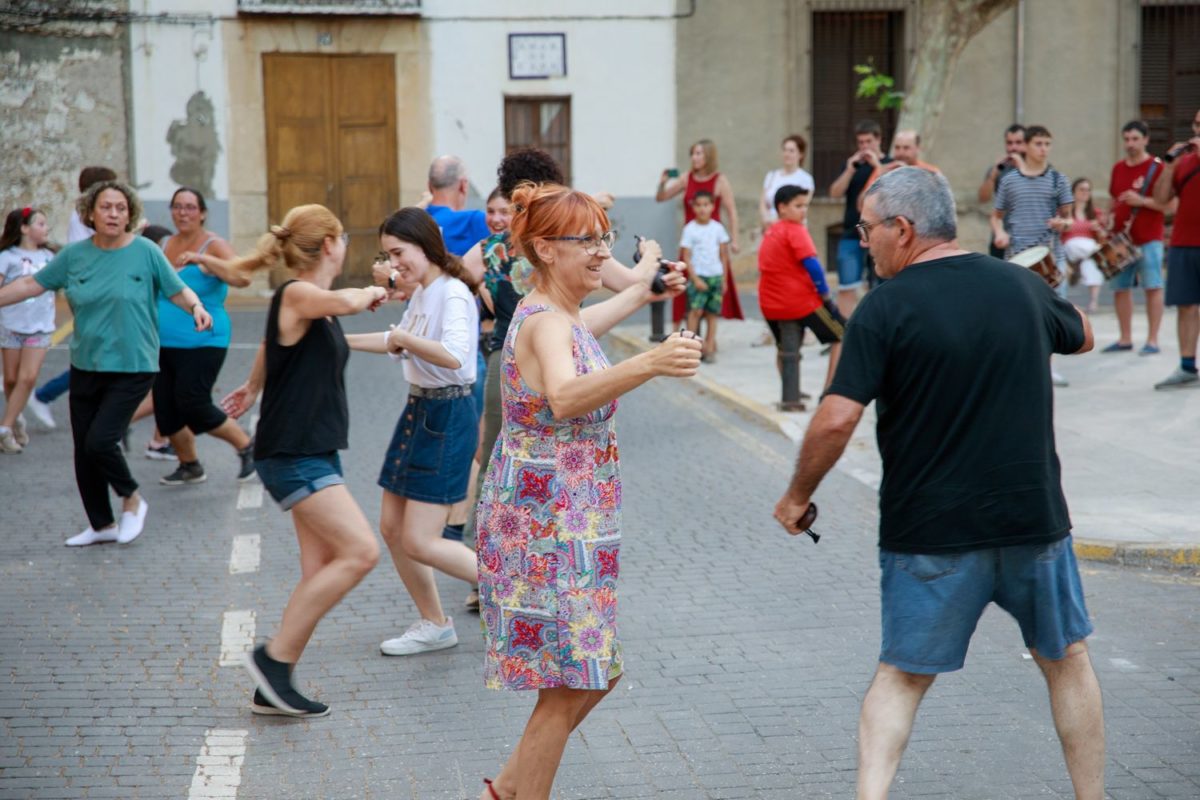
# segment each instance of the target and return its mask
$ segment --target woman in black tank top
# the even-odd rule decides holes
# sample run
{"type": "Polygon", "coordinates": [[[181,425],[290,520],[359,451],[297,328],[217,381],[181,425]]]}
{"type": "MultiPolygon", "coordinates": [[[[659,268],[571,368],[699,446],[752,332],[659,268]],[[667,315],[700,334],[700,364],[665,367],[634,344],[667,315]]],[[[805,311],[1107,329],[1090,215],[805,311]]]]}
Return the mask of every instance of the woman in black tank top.
{"type": "Polygon", "coordinates": [[[350,350],[337,318],[377,307],[386,299],[386,291],[378,287],[330,290],[334,278],[340,274],[346,251],[346,237],[336,216],[320,205],[295,207],[260,240],[256,252],[235,264],[245,270],[285,264],[297,275],[277,289],[272,300],[265,337],[248,382],[225,399],[225,410],[236,418],[251,407],[261,389],[263,400],[255,441],[255,466],[265,487],[284,510],[291,510],[301,552],[302,577],[286,605],[276,636],[247,655],[246,665],[257,687],[250,710],[265,715],[324,716],[329,708],[300,694],[292,684],[291,671],[321,618],[377,564],[380,551],[371,526],[345,486],[338,451],[347,447],[349,421],[343,374],[350,350]]]}

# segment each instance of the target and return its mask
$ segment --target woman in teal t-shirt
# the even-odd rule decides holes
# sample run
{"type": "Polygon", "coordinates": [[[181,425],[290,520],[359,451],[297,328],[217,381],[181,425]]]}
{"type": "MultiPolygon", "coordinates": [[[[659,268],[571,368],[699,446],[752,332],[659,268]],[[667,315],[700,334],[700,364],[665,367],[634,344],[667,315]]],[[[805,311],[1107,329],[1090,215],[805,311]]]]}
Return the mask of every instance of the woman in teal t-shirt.
{"type": "Polygon", "coordinates": [[[196,450],[195,435],[207,433],[232,445],[239,458],[238,480],[246,481],[255,475],[251,438],[238,424],[213,403],[212,391],[230,345],[231,323],[224,306],[229,286],[249,286],[250,278],[227,262],[236,256],[229,244],[204,227],[207,209],[203,194],[189,187],[181,187],[172,195],[170,210],[177,232],[160,243],[169,262],[176,267],[179,278],[194,291],[213,318],[212,329],[197,333],[189,315],[160,294],[158,304],[160,341],[159,371],[154,383],[154,412],[159,433],[169,439],[180,461],[175,471],[159,480],[164,485],[198,484],[207,477],[196,450]]]}
{"type": "Polygon", "coordinates": [[[150,389],[158,368],[159,340],[156,298],[160,293],[191,315],[196,331],[209,330],[213,321],[195,293],[184,285],[157,246],[132,231],[141,214],[141,203],[130,187],[118,181],[102,181],[89,188],[76,204],[81,220],[96,231],[92,237],[67,246],[41,271],[0,288],[0,308],[51,290],[63,289],[74,315],[75,330],[71,348],[70,407],[77,484],[90,526],[65,542],[70,547],[106,542],[130,543],[142,530],[147,510],[119,446],[134,411],[150,389]],[[117,525],[108,496],[109,486],[123,499],[123,512],[117,525]]]}

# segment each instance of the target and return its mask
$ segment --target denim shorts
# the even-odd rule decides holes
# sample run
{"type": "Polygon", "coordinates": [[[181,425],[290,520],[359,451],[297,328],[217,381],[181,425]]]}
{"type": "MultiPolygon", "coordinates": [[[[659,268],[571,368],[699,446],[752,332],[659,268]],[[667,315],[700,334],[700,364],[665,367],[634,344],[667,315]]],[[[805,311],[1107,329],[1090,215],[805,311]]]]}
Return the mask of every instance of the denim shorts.
{"type": "Polygon", "coordinates": [[[282,456],[255,460],[255,468],[265,488],[284,511],[288,511],[301,501],[327,487],[344,484],[343,471],[338,452],[312,456],[282,456]]]}
{"type": "Polygon", "coordinates": [[[51,333],[19,333],[0,326],[0,349],[48,349],[51,345],[51,333]]]}
{"type": "Polygon", "coordinates": [[[1162,289],[1164,285],[1162,265],[1163,259],[1163,241],[1158,240],[1139,245],[1142,253],[1142,258],[1119,273],[1111,279],[1110,286],[1114,291],[1133,289],[1135,278],[1143,290],[1162,289]]]}
{"type": "Polygon", "coordinates": [[[478,441],[479,419],[473,397],[469,395],[452,398],[433,398],[409,396],[407,405],[398,421],[381,470],[378,485],[395,495],[432,504],[451,505],[466,498],[472,462],[478,441]]]}
{"type": "Polygon", "coordinates": [[[993,601],[1017,620],[1025,645],[1050,661],[1065,657],[1067,646],[1088,636],[1093,630],[1087,611],[1070,535],[1051,544],[1016,546],[937,555],[902,553],[880,549],[882,633],[880,661],[910,673],[933,674],[961,669],[965,662],[969,641],[985,608],[993,601]]]}
{"type": "Polygon", "coordinates": [[[1164,303],[1168,306],[1187,306],[1200,304],[1200,246],[1172,246],[1167,257],[1167,285],[1164,303]]]}
{"type": "Polygon", "coordinates": [[[866,265],[867,250],[861,244],[860,240],[857,236],[853,238],[843,238],[839,240],[837,251],[837,265],[840,290],[855,288],[863,282],[866,265]]]}

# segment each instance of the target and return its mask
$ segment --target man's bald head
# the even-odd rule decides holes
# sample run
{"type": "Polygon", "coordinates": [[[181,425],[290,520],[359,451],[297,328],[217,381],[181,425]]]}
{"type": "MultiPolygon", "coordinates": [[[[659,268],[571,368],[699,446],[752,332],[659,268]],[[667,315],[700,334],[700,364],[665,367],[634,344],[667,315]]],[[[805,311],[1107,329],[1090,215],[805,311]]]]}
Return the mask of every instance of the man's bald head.
{"type": "Polygon", "coordinates": [[[428,184],[431,192],[456,186],[457,182],[466,177],[465,165],[459,157],[452,155],[444,155],[435,159],[430,166],[428,176],[428,184]]]}
{"type": "Polygon", "coordinates": [[[895,159],[907,165],[912,166],[919,160],[920,144],[920,136],[915,130],[908,129],[898,131],[893,135],[892,154],[895,159]]]}

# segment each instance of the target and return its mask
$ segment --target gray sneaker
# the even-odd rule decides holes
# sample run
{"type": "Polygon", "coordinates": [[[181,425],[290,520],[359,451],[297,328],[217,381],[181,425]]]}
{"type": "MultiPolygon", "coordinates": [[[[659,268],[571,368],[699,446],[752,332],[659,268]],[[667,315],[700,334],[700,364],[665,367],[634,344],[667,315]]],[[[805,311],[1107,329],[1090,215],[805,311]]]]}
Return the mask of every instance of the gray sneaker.
{"type": "Polygon", "coordinates": [[[177,469],[168,475],[161,477],[159,481],[161,485],[173,486],[200,483],[205,481],[207,477],[203,467],[199,461],[188,463],[181,463],[177,469]]]}
{"type": "Polygon", "coordinates": [[[1181,368],[1177,368],[1169,377],[1155,385],[1155,390],[1165,390],[1200,385],[1200,375],[1196,372],[1186,371],[1181,368]]]}
{"type": "Polygon", "coordinates": [[[5,429],[0,432],[0,453],[13,454],[18,454],[22,452],[23,448],[18,442],[13,432],[9,429],[5,429]]]}
{"type": "Polygon", "coordinates": [[[12,429],[13,435],[17,443],[23,447],[27,446],[30,440],[27,430],[25,418],[23,414],[17,416],[12,429]]]}

